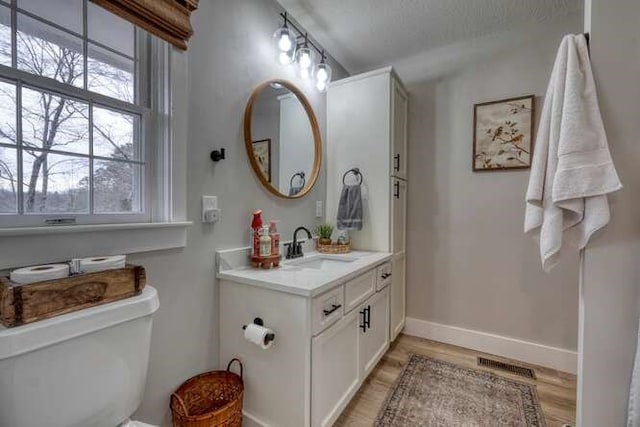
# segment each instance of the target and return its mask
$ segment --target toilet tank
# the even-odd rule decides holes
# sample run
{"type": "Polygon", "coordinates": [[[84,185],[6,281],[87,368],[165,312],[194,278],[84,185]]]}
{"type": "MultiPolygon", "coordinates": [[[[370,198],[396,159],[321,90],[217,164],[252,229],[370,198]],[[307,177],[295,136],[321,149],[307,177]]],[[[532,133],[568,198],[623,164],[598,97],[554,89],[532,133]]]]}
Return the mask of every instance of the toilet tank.
{"type": "Polygon", "coordinates": [[[156,289],[146,286],[141,295],[14,328],[0,328],[0,427],[114,427],[126,420],[139,406],[144,391],[149,355],[152,315],[159,305],[156,289]]]}

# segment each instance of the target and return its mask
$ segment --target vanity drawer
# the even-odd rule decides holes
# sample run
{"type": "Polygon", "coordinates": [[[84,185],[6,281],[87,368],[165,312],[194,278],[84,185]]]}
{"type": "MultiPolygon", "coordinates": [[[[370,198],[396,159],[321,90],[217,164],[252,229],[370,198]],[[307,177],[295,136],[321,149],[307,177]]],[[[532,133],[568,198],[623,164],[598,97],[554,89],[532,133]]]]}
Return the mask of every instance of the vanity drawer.
{"type": "Polygon", "coordinates": [[[391,284],[392,278],[392,266],[391,262],[386,262],[388,263],[383,264],[376,269],[376,289],[381,290],[387,286],[391,284]]]}
{"type": "Polygon", "coordinates": [[[348,282],[344,285],[345,289],[345,295],[344,299],[345,303],[345,314],[355,308],[363,302],[370,296],[374,294],[376,290],[376,270],[374,269],[348,282]]]}
{"type": "Polygon", "coordinates": [[[315,297],[312,301],[312,333],[314,336],[321,332],[341,318],[343,314],[344,294],[343,286],[341,285],[319,296],[315,297]]]}

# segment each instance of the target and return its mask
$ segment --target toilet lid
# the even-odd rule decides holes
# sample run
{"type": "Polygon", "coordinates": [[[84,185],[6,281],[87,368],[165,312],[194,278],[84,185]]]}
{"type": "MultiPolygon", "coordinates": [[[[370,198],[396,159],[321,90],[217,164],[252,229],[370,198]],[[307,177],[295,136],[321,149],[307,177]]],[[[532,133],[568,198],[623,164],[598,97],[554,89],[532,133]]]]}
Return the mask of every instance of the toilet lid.
{"type": "Polygon", "coordinates": [[[102,305],[12,328],[7,328],[0,326],[0,360],[6,359],[96,331],[154,313],[160,307],[156,289],[150,286],[146,286],[140,295],[102,305]]]}
{"type": "Polygon", "coordinates": [[[160,427],[158,426],[157,426],[140,422],[134,421],[133,420],[131,427],[160,427]]]}

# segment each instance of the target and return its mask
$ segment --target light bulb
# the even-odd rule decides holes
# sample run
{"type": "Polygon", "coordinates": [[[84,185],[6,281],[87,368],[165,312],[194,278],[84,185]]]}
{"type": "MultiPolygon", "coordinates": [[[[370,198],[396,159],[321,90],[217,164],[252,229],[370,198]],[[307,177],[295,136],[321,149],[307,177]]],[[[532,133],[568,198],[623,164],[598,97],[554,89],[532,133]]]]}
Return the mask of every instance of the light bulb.
{"type": "Polygon", "coordinates": [[[284,25],[276,30],[273,35],[273,47],[276,59],[280,64],[285,65],[291,64],[296,57],[296,50],[297,44],[295,35],[291,29],[284,25]]]}
{"type": "Polygon", "coordinates": [[[281,52],[279,55],[278,59],[281,65],[288,65],[292,63],[293,62],[293,58],[289,56],[286,52],[281,52]]]}
{"type": "Polygon", "coordinates": [[[310,69],[313,64],[313,55],[311,49],[306,46],[298,49],[297,56],[297,61],[300,69],[310,69]]]}
{"type": "Polygon", "coordinates": [[[325,92],[327,89],[327,85],[326,81],[317,81],[316,85],[316,89],[320,92],[325,92]]]}
{"type": "Polygon", "coordinates": [[[303,69],[308,69],[311,65],[312,62],[309,54],[308,53],[304,53],[300,56],[299,61],[300,67],[303,69]]]}
{"type": "Polygon", "coordinates": [[[292,46],[292,43],[288,33],[282,33],[278,42],[278,47],[281,51],[286,52],[290,50],[292,46]]]}
{"type": "Polygon", "coordinates": [[[332,70],[330,66],[326,63],[323,54],[323,58],[321,63],[316,66],[315,77],[316,84],[316,88],[321,92],[325,92],[328,88],[329,82],[330,84],[332,74],[332,70]]]}
{"type": "Polygon", "coordinates": [[[325,82],[327,81],[329,76],[328,75],[327,71],[323,68],[319,68],[316,73],[316,77],[319,83],[320,82],[325,82]]]}

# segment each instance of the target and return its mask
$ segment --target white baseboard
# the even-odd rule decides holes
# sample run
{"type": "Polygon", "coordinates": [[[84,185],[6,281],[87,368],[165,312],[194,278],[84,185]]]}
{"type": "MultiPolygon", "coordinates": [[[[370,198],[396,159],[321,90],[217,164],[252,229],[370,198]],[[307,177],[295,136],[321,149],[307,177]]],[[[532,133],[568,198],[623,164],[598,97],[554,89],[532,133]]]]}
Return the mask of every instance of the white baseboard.
{"type": "Polygon", "coordinates": [[[458,346],[546,367],[573,374],[577,374],[577,352],[569,350],[497,335],[413,318],[407,318],[403,333],[444,343],[458,346]]]}

